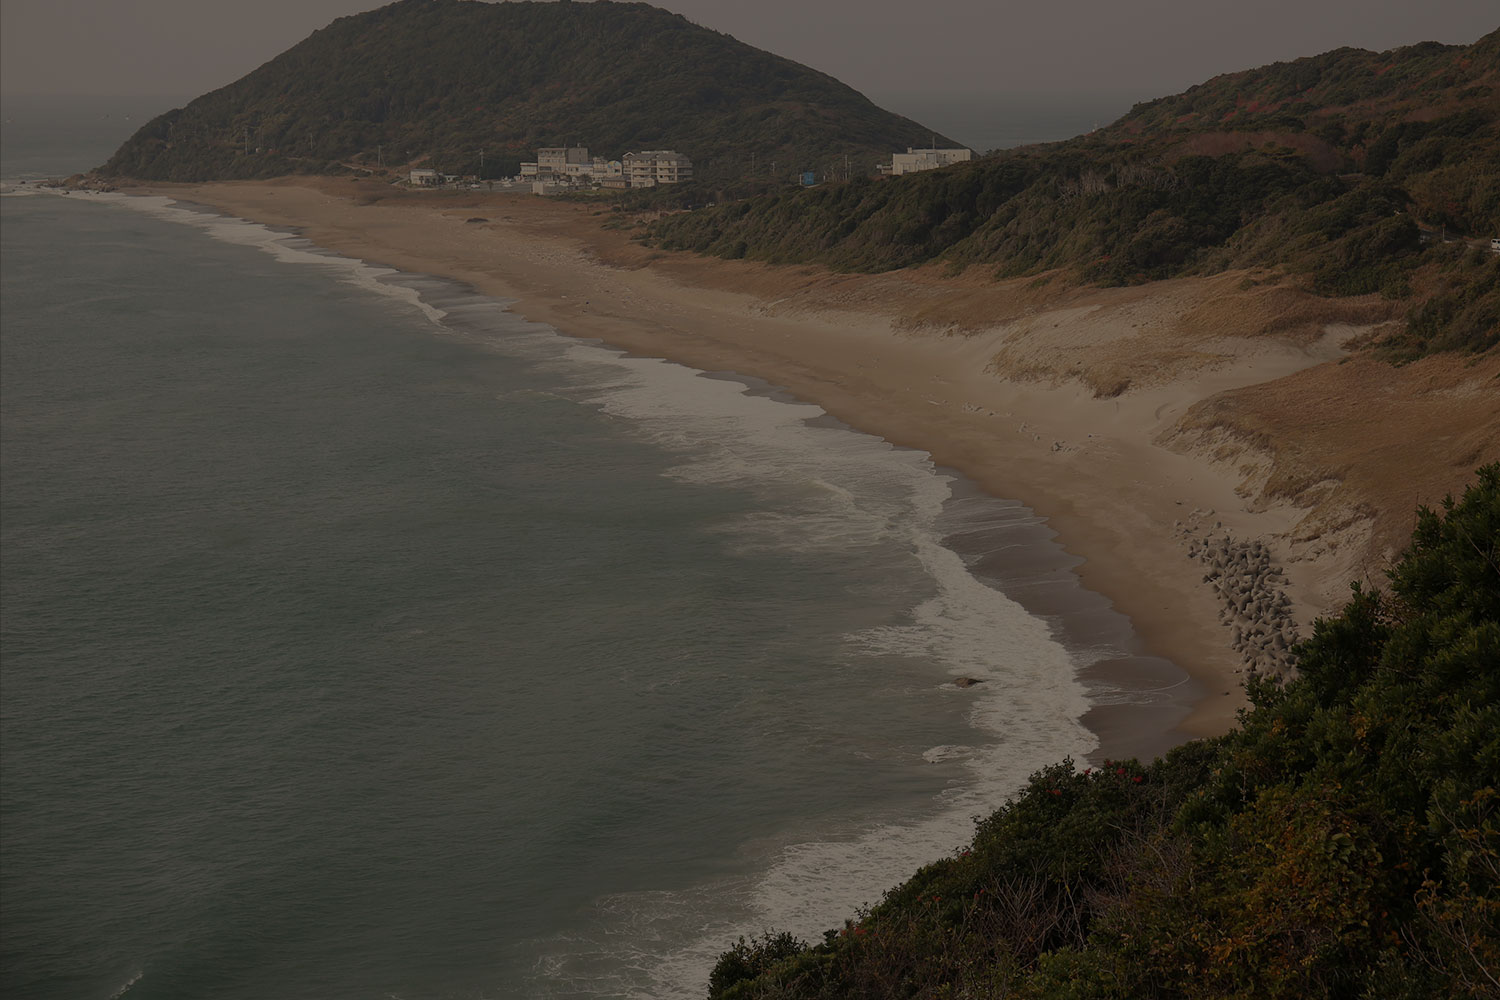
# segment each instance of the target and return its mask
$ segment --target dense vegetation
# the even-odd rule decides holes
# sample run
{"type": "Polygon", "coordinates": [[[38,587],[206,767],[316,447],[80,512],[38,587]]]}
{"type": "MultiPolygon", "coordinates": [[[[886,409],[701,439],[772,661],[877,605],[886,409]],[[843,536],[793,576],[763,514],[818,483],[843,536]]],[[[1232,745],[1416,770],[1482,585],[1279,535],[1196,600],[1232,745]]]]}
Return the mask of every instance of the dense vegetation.
{"type": "Polygon", "coordinates": [[[1424,303],[1394,354],[1410,357],[1441,348],[1487,349],[1500,341],[1500,259],[1487,254],[1487,238],[1500,233],[1500,31],[1467,46],[1417,45],[1382,54],[1348,49],[1217,78],[1182,94],[1141,105],[1107,129],[1063,143],[1015,149],[941,170],[878,181],[866,177],[807,190],[791,189],[671,216],[652,225],[646,238],[662,247],[782,263],[818,262],[840,270],[877,271],[936,261],[957,269],[978,264],[1003,277],[1065,269],[1079,280],[1120,285],[1235,267],[1284,269],[1323,295],[1377,294],[1424,303]]]}
{"type": "Polygon", "coordinates": [[[928,129],[883,110],[835,79],[643,3],[484,3],[453,0],[405,0],[336,21],[245,77],[149,122],[101,168],[106,175],[177,181],[259,177],[412,163],[462,175],[509,176],[541,146],[582,145],[610,158],[644,148],[673,148],[688,155],[706,180],[827,168],[849,156],[854,171],[865,172],[893,149],[931,141],[928,129]]]}
{"type": "Polygon", "coordinates": [[[784,933],[740,942],[720,959],[710,982],[714,1000],[761,998],[1290,998],[1344,997],[1389,1000],[1500,996],[1500,469],[1491,464],[1458,504],[1420,512],[1411,548],[1390,573],[1390,592],[1358,589],[1339,617],[1321,621],[1300,651],[1300,678],[1282,687],[1252,682],[1253,707],[1227,737],[1189,743],[1146,767],[1130,760],[1079,771],[1068,761],[1039,772],[1014,800],[979,823],[971,845],[925,868],[812,948],[784,933]]]}

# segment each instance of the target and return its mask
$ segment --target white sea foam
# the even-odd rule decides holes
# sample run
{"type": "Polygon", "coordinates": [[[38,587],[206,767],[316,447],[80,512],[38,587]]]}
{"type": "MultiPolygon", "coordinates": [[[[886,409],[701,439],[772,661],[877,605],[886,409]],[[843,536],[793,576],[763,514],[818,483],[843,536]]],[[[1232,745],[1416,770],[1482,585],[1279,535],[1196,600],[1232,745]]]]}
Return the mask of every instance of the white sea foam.
{"type": "MultiPolygon", "coordinates": [[[[895,657],[939,665],[949,676],[977,676],[987,683],[950,694],[968,699],[975,745],[934,747],[921,756],[930,763],[961,760],[968,777],[938,794],[926,816],[841,828],[792,831],[778,844],[745,848],[761,857],[757,875],[725,879],[684,892],[630,892],[599,900],[586,927],[544,943],[534,971],[540,995],[699,996],[717,954],[737,936],[773,927],[815,939],[919,866],[969,840],[974,816],[990,811],[1040,767],[1094,748],[1094,738],[1079,722],[1089,703],[1075,673],[1083,664],[1054,638],[1049,625],[973,576],[959,555],[942,545],[939,521],[954,482],[934,468],[929,456],[819,420],[820,407],[771,399],[732,379],[714,378],[662,360],[635,357],[503,315],[501,349],[567,369],[571,398],[617,418],[681,460],[668,474],[692,484],[733,487],[769,501],[723,528],[731,548],[748,551],[907,553],[912,576],[927,581],[905,621],[859,631],[845,637],[849,662],[877,665],[895,657]]],[[[503,304],[474,296],[440,310],[387,270],[321,251],[306,240],[253,223],[192,211],[164,198],[99,195],[135,210],[201,230],[218,240],[255,247],[288,264],[317,266],[350,283],[419,310],[434,324],[466,326],[503,312],[503,304]]]]}
{"type": "Polygon", "coordinates": [[[110,192],[90,194],[91,198],[135,210],[162,220],[193,227],[222,242],[256,248],[287,264],[316,266],[340,280],[376,294],[399,301],[422,313],[434,324],[441,325],[446,313],[424,301],[417,291],[383,280],[398,273],[393,269],[375,266],[360,260],[327,252],[304,238],[242,219],[192,210],[167,197],[128,195],[110,192]]]}
{"type": "Polygon", "coordinates": [[[970,839],[973,817],[988,812],[1022,785],[1029,774],[1070,754],[1078,756],[1092,749],[1096,740],[1078,721],[1088,704],[1067,652],[1053,640],[1046,625],[968,574],[958,556],[927,537],[917,540],[917,554],[938,584],[938,593],[915,609],[910,624],[872,629],[852,637],[871,652],[932,657],[952,674],[977,675],[987,682],[961,692],[975,701],[970,718],[989,739],[972,747],[943,746],[922,756],[932,762],[961,756],[971,779],[939,794],[933,814],[920,820],[873,825],[847,838],[803,842],[787,846],[756,891],[752,906],[757,919],[746,924],[744,930],[773,925],[813,939],[851,915],[857,906],[873,903],[899,878],[970,839]]]}
{"type": "MultiPolygon", "coordinates": [[[[775,499],[762,509],[742,516],[727,529],[739,548],[858,552],[874,545],[906,547],[933,592],[910,610],[907,622],[859,631],[847,637],[849,654],[876,662],[893,657],[939,664],[950,676],[977,676],[987,683],[952,693],[970,700],[976,745],[936,747],[922,755],[926,761],[962,760],[969,779],[940,793],[926,817],[840,830],[818,830],[774,849],[761,876],[748,882],[726,881],[708,888],[703,909],[688,894],[636,893],[601,900],[600,914],[628,914],[638,948],[647,937],[669,943],[663,925],[696,932],[691,945],[628,964],[651,970],[643,983],[614,980],[597,992],[646,997],[698,997],[713,962],[728,942],[772,927],[815,940],[921,865],[969,841],[973,818],[994,808],[1037,770],[1066,756],[1087,754],[1097,741],[1078,721],[1089,706],[1072,654],[1054,639],[1050,626],[974,576],[959,555],[941,544],[938,522],[953,481],[936,470],[925,453],[894,447],[879,439],[810,420],[824,413],[808,403],[788,404],[753,393],[733,380],[707,378],[681,367],[579,343],[565,351],[568,364],[593,367],[598,377],[578,397],[630,422],[655,443],[684,457],[670,474],[687,482],[731,486],[775,499]]],[[[576,975],[580,951],[549,959],[541,975],[590,993],[576,975]]]]}
{"type": "Polygon", "coordinates": [[[143,971],[137,971],[133,975],[125,984],[120,987],[110,996],[109,1000],[118,1000],[126,995],[143,977],[143,971]]]}
{"type": "Polygon", "coordinates": [[[935,474],[926,453],[897,448],[875,437],[813,422],[825,412],[813,404],[777,401],[748,391],[743,383],[731,379],[707,378],[690,369],[653,359],[627,357],[594,345],[578,344],[569,353],[570,362],[616,366],[619,376],[587,393],[585,397],[608,413],[630,421],[659,446],[685,457],[669,474],[687,483],[731,487],[777,501],[726,527],[741,550],[850,551],[910,534],[915,516],[934,514],[949,495],[948,478],[935,474]]]}

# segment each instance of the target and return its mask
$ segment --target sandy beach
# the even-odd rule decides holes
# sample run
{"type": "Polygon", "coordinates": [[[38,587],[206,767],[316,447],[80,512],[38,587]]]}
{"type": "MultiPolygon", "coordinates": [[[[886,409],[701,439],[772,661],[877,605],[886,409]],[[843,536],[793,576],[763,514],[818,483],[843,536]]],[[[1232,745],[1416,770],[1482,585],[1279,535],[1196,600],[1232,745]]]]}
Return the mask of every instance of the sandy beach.
{"type": "Polygon", "coordinates": [[[935,268],[858,276],[654,251],[632,240],[628,228],[603,228],[612,215],[601,206],[481,192],[401,194],[378,182],[291,178],[274,181],[138,188],[300,233],[329,250],[399,269],[460,280],[563,332],[702,369],[746,374],[779,385],[856,428],[926,452],[996,495],[1017,499],[1047,519],[1068,551],[1082,558],[1081,581],[1131,618],[1149,650],[1182,666],[1205,693],[1177,732],[1161,734],[1160,746],[1227,730],[1241,706],[1245,654],[1234,649],[1223,596],[1205,581],[1203,534],[1260,544],[1287,597],[1283,614],[1306,634],[1313,618],[1340,605],[1352,579],[1383,583],[1382,568],[1410,531],[1413,507],[1461,491],[1475,466],[1500,458],[1500,357],[1437,357],[1396,369],[1347,352],[1397,316],[1396,306],[1373,298],[1325,301],[1263,275],[1238,272],[1123,289],[1073,289],[1060,278],[996,281],[982,272],[948,275],[935,268]]]}

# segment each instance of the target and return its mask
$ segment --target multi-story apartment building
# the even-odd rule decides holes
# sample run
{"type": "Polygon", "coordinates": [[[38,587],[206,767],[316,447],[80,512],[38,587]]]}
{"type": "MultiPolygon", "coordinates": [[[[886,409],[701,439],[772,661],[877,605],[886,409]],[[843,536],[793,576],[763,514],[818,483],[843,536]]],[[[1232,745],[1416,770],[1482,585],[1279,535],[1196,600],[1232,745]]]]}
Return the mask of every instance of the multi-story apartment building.
{"type": "Polygon", "coordinates": [[[646,150],[627,153],[622,159],[625,178],[631,188],[655,186],[659,184],[678,183],[692,178],[692,163],[689,157],[672,150],[646,150]]]}

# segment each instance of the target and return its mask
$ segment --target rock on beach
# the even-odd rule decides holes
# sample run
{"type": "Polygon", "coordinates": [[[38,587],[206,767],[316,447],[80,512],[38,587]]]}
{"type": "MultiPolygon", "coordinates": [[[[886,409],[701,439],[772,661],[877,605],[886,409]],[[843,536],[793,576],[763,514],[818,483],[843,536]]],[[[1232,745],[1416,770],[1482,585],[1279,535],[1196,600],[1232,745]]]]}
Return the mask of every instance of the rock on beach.
{"type": "Polygon", "coordinates": [[[1261,540],[1238,540],[1218,521],[1205,531],[1197,524],[1206,517],[1196,510],[1187,524],[1179,520],[1174,528],[1186,546],[1188,556],[1206,566],[1202,579],[1213,589],[1221,604],[1219,619],[1229,631],[1230,645],[1241,655],[1241,672],[1286,680],[1295,676],[1295,657],[1291,649],[1299,639],[1283,572],[1272,560],[1270,548],[1261,540]]]}

